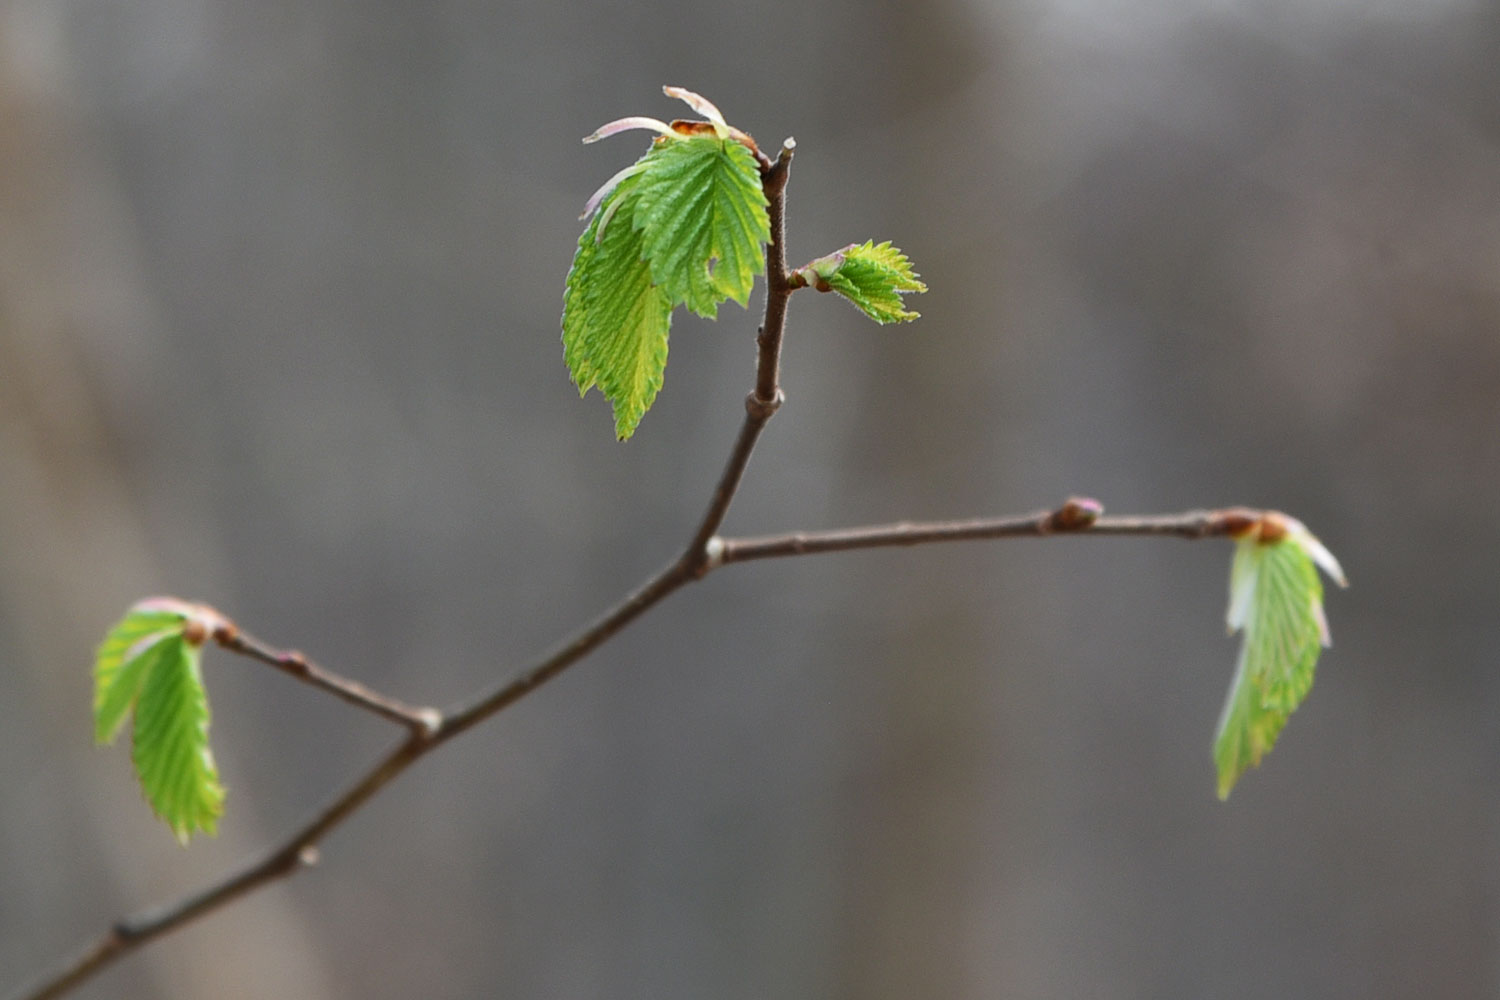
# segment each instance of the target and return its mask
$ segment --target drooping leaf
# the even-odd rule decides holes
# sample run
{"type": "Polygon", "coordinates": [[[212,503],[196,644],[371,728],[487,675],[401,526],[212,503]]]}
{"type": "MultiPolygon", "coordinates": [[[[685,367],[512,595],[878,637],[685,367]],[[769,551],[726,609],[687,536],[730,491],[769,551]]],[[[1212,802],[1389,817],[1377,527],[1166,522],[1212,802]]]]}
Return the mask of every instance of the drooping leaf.
{"type": "Polygon", "coordinates": [[[683,304],[697,314],[714,319],[718,304],[728,298],[746,306],[756,275],[764,273],[763,246],[771,239],[767,203],[755,157],[741,142],[712,133],[658,141],[644,159],[633,220],[643,237],[642,254],[649,263],[652,277],[674,304],[683,304]]]}
{"type": "Polygon", "coordinates": [[[862,245],[853,245],[812,262],[797,272],[804,282],[825,291],[837,292],[878,323],[909,322],[919,317],[918,312],[906,310],[902,298],[904,294],[925,292],[928,288],[918,278],[906,256],[887,241],[877,245],[869,241],[862,245]]]}
{"type": "Polygon", "coordinates": [[[648,265],[642,258],[642,234],[632,225],[639,174],[627,176],[607,195],[582,236],[567,280],[562,324],[565,360],[582,395],[595,385],[613,405],[618,438],[629,438],[661,388],[667,357],[671,304],[666,295],[652,282],[648,265]]]}
{"type": "Polygon", "coordinates": [[[1319,565],[1342,586],[1345,581],[1336,560],[1299,522],[1281,515],[1268,515],[1269,531],[1262,524],[1237,541],[1232,567],[1228,619],[1229,630],[1243,632],[1236,668],[1217,729],[1214,748],[1220,798],[1227,798],[1237,779],[1272,749],[1288,718],[1310,690],[1320,649],[1329,643],[1319,565]]]}
{"type": "Polygon", "coordinates": [[[112,743],[130,713],[134,714],[132,759],[145,798],[182,843],[196,831],[213,833],[225,799],[208,745],[209,710],[199,667],[200,643],[223,619],[209,608],[166,597],[139,602],[107,635],[96,657],[94,705],[96,741],[112,743]]]}
{"type": "Polygon", "coordinates": [[[154,645],[149,654],[154,661],[148,669],[135,708],[132,758],[148,803],[183,844],[197,831],[213,834],[223,809],[224,794],[208,743],[209,709],[200,669],[198,648],[179,635],[154,645]]]}

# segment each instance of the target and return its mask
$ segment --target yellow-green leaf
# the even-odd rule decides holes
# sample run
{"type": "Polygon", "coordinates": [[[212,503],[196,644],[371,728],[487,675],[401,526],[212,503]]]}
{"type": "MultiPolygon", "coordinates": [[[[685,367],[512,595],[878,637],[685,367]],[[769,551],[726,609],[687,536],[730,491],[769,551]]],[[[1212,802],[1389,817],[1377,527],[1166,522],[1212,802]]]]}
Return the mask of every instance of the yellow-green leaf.
{"type": "Polygon", "coordinates": [[[1310,689],[1321,648],[1329,643],[1319,566],[1342,585],[1345,581],[1336,560],[1297,520],[1275,514],[1275,531],[1264,532],[1259,526],[1237,542],[1232,566],[1228,620],[1230,630],[1244,632],[1233,678],[1219,722],[1214,745],[1219,797],[1226,799],[1239,777],[1271,750],[1291,713],[1298,707],[1310,689]]]}
{"type": "Polygon", "coordinates": [[[796,273],[801,282],[819,289],[839,293],[877,323],[909,322],[919,317],[919,313],[905,309],[902,295],[927,292],[927,286],[920,281],[907,257],[887,241],[877,245],[868,240],[864,245],[853,245],[813,261],[796,273]]]}

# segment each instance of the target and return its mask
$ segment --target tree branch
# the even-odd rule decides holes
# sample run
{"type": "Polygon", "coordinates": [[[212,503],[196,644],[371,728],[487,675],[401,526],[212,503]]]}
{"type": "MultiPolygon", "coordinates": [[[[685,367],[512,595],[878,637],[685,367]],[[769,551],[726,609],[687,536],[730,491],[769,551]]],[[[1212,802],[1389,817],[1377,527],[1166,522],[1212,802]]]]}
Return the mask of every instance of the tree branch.
{"type": "Polygon", "coordinates": [[[1197,538],[1244,533],[1263,516],[1260,512],[1243,509],[1200,511],[1161,517],[1105,518],[1097,501],[1074,499],[1055,509],[1021,517],[939,522],[916,522],[751,538],[721,538],[717,535],[736,494],[760,434],[783,400],[778,373],[788,299],[793,290],[785,267],[784,193],[794,144],[788,139],[774,164],[762,159],[762,178],[768,201],[772,239],[766,249],[768,289],[764,320],[759,330],[756,384],[746,401],[746,418],[695,533],[680,556],[563,645],[510,680],[443,714],[428,708],[413,708],[314,665],[299,653],[276,650],[238,632],[226,622],[212,636],[226,649],[257,659],[408,728],[408,735],[283,842],[207,887],[162,906],[120,920],[94,943],[38,982],[15,993],[12,1000],[41,1000],[62,996],[123,955],[258,888],[315,862],[320,841],[423,755],[515,703],[573,665],[681,587],[726,564],[768,558],[877,547],[973,539],[1074,534],[1150,534],[1197,538]]]}

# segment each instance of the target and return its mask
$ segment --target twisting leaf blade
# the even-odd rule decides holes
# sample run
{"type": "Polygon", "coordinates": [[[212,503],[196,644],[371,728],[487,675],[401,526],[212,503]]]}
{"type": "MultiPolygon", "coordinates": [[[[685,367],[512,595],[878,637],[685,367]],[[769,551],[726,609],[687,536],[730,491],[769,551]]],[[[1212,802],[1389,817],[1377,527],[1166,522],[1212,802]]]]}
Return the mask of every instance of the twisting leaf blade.
{"type": "Polygon", "coordinates": [[[1313,544],[1320,563],[1326,550],[1298,523],[1287,519],[1292,528],[1274,541],[1262,541],[1257,531],[1238,541],[1231,573],[1229,624],[1232,631],[1244,631],[1234,675],[1217,728],[1214,750],[1220,798],[1226,798],[1238,778],[1271,750],[1286,722],[1311,689],[1320,648],[1328,643],[1322,607],[1323,589],[1314,560],[1313,544]]]}
{"type": "Polygon", "coordinates": [[[224,794],[208,743],[210,713],[199,664],[199,649],[179,635],[155,644],[147,655],[151,658],[136,705],[132,756],[145,798],[183,844],[196,830],[212,834],[223,809],[224,794]]]}
{"type": "Polygon", "coordinates": [[[1265,665],[1259,684],[1261,704],[1268,709],[1290,713],[1301,701],[1311,687],[1314,668],[1322,643],[1322,631],[1317,610],[1321,606],[1323,593],[1317,571],[1308,555],[1297,544],[1272,544],[1262,559],[1256,582],[1256,619],[1253,629],[1247,629],[1246,641],[1258,645],[1251,658],[1265,665]]]}

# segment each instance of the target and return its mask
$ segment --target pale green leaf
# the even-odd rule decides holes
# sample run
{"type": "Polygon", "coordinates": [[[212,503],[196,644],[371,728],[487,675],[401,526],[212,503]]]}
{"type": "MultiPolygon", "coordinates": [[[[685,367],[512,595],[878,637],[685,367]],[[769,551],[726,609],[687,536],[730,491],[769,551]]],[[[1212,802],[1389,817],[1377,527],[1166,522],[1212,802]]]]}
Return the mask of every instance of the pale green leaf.
{"type": "Polygon", "coordinates": [[[698,315],[714,318],[719,303],[729,298],[746,306],[756,275],[764,272],[764,244],[771,239],[767,203],[756,158],[740,141],[715,135],[697,135],[657,142],[644,158],[645,169],[640,173],[632,223],[643,235],[642,254],[649,263],[651,276],[674,304],[684,304],[698,315]]]}
{"type": "Polygon", "coordinates": [[[836,291],[877,323],[908,322],[919,317],[917,312],[905,309],[902,295],[927,291],[926,285],[918,279],[907,257],[887,241],[877,245],[868,240],[864,245],[854,245],[814,261],[798,272],[804,282],[825,291],[836,291]]]}
{"type": "Polygon", "coordinates": [[[1278,515],[1272,541],[1263,541],[1260,528],[1238,540],[1232,566],[1228,620],[1231,631],[1244,632],[1235,671],[1218,726],[1214,748],[1220,798],[1226,798],[1238,778],[1271,750],[1291,713],[1298,707],[1312,686],[1319,650],[1329,642],[1322,604],[1323,590],[1317,567],[1321,565],[1342,584],[1344,580],[1335,560],[1299,522],[1278,515]]]}
{"type": "Polygon", "coordinates": [[[580,240],[567,281],[562,325],[565,360],[581,393],[596,385],[614,407],[617,436],[622,440],[629,438],[661,388],[667,358],[671,303],[651,279],[649,268],[642,258],[642,235],[631,223],[640,175],[632,175],[621,181],[600,206],[580,240]]]}
{"type": "Polygon", "coordinates": [[[132,757],[144,794],[154,811],[170,827],[180,842],[185,843],[196,830],[212,834],[222,812],[225,793],[219,781],[208,741],[210,715],[199,663],[200,649],[179,635],[156,643],[147,655],[151,660],[136,702],[132,757]]]}

